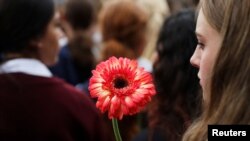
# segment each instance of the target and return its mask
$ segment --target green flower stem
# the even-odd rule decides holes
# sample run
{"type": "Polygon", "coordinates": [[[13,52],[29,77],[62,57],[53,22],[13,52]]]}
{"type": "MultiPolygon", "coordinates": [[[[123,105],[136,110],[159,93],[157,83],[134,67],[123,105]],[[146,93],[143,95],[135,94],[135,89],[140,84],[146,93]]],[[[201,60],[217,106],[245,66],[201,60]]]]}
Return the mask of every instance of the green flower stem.
{"type": "Polygon", "coordinates": [[[118,123],[117,119],[113,118],[112,121],[113,130],[115,135],[116,141],[122,141],[122,140],[119,130],[118,123]]]}

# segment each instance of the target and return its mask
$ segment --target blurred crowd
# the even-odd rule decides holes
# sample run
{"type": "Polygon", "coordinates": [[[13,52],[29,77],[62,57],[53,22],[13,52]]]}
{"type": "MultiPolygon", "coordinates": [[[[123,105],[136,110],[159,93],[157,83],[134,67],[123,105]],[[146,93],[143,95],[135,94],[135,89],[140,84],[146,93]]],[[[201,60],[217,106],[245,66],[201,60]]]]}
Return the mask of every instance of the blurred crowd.
{"type": "Polygon", "coordinates": [[[250,124],[249,104],[247,102],[249,98],[249,45],[249,13],[250,5],[249,0],[236,1],[228,0],[114,0],[0,0],[0,135],[0,140],[5,141],[20,140],[31,141],[115,141],[112,124],[106,113],[101,113],[95,106],[96,100],[92,99],[88,89],[92,71],[97,64],[113,56],[137,60],[139,66],[143,68],[152,75],[156,90],[156,94],[140,113],[125,117],[118,122],[123,141],[195,141],[206,140],[207,131],[206,124],[250,124]],[[225,107],[230,103],[234,104],[229,108],[225,107]],[[242,19],[236,23],[237,16],[242,19]],[[242,115],[237,117],[231,115],[242,115]],[[245,8],[235,8],[236,6],[245,8]]]}

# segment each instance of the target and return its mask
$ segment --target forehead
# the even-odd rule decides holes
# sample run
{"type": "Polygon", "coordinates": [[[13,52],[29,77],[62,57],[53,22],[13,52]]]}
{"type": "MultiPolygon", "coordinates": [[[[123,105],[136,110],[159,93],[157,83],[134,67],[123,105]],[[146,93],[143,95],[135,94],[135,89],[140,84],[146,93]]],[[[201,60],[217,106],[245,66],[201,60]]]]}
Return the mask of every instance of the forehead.
{"type": "Polygon", "coordinates": [[[215,32],[216,32],[208,22],[205,16],[204,15],[203,11],[202,10],[201,8],[198,15],[198,16],[196,28],[196,32],[198,35],[205,36],[210,36],[215,32]]]}

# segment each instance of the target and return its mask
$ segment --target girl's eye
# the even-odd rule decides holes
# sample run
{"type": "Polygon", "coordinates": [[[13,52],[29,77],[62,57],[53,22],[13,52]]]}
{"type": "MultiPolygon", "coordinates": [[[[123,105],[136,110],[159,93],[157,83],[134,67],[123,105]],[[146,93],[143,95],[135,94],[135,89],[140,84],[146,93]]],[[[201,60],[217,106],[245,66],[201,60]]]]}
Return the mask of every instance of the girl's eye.
{"type": "Polygon", "coordinates": [[[197,47],[201,49],[204,49],[205,45],[203,43],[199,42],[198,41],[197,47]]]}

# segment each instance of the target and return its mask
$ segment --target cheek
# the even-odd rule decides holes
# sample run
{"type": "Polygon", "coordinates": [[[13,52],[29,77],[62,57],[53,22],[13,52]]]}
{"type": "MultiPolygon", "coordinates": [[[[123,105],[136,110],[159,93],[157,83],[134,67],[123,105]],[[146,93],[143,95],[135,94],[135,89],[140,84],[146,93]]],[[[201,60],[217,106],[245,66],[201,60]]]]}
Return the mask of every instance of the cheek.
{"type": "Polygon", "coordinates": [[[57,60],[60,48],[59,47],[59,38],[58,38],[56,33],[54,32],[55,33],[51,33],[49,38],[49,42],[47,43],[50,43],[46,45],[48,46],[47,55],[48,61],[50,65],[53,64],[55,64],[57,60]]]}
{"type": "Polygon", "coordinates": [[[209,87],[210,79],[209,75],[210,73],[209,69],[210,71],[210,68],[205,59],[203,63],[201,63],[200,68],[199,77],[200,75],[200,84],[202,88],[203,97],[204,101],[207,101],[208,99],[209,87]]]}
{"type": "Polygon", "coordinates": [[[201,61],[200,68],[200,75],[199,73],[201,80],[204,82],[202,83],[206,83],[211,77],[212,70],[212,66],[211,62],[212,63],[210,58],[208,57],[210,56],[204,56],[201,61]]]}
{"type": "Polygon", "coordinates": [[[54,31],[52,39],[54,40],[52,41],[55,47],[55,48],[59,48],[59,44],[60,34],[56,31],[54,31]]]}
{"type": "Polygon", "coordinates": [[[55,55],[57,55],[59,51],[59,38],[60,38],[57,32],[55,30],[51,35],[51,39],[50,37],[51,41],[49,42],[51,42],[50,46],[52,54],[55,55]]]}
{"type": "Polygon", "coordinates": [[[59,47],[59,37],[60,39],[58,32],[54,29],[50,29],[46,36],[45,41],[46,47],[48,48],[48,52],[49,50],[53,51],[58,49],[59,47]]]}
{"type": "Polygon", "coordinates": [[[214,54],[213,54],[208,53],[203,55],[201,61],[199,74],[200,78],[200,82],[203,90],[203,94],[204,100],[207,100],[208,95],[207,94],[209,93],[211,80],[212,76],[212,72],[214,64],[215,58],[214,54]]]}

